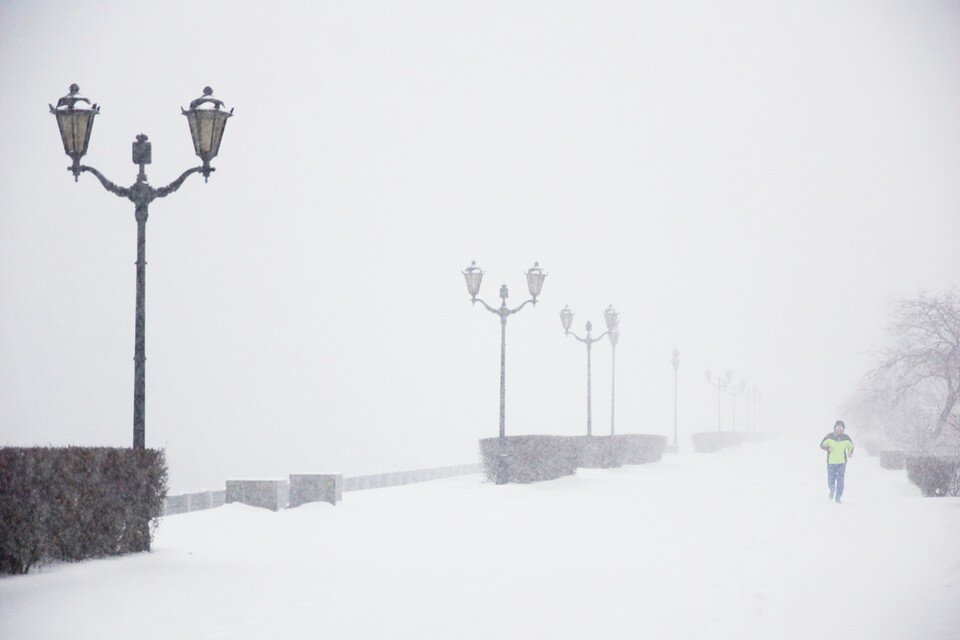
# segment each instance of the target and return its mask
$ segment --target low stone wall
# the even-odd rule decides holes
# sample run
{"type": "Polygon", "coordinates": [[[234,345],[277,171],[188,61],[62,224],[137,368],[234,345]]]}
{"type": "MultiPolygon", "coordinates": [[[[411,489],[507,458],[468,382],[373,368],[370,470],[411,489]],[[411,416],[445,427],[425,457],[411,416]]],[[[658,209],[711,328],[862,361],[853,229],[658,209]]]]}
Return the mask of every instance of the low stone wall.
{"type": "MultiPolygon", "coordinates": [[[[266,482],[284,482],[287,487],[285,494],[275,497],[267,497],[264,504],[253,504],[275,510],[313,501],[331,502],[324,492],[316,493],[317,489],[304,487],[305,494],[299,494],[301,482],[309,485],[310,481],[305,478],[338,477],[340,482],[334,485],[335,503],[341,501],[343,492],[382,488],[472,474],[481,473],[480,464],[466,464],[407,471],[401,471],[349,477],[344,477],[340,474],[292,474],[289,480],[275,479],[266,482]],[[313,495],[324,496],[321,500],[303,500],[313,495]]],[[[163,515],[172,515],[213,508],[224,505],[227,501],[227,490],[220,490],[168,495],[165,500],[163,515]]],[[[242,497],[246,491],[235,485],[229,502],[239,502],[252,504],[242,497]]],[[[241,482],[264,482],[257,480],[231,480],[227,484],[241,482]]],[[[257,502],[259,498],[253,497],[253,501],[257,502]]],[[[257,491],[250,489],[254,496],[257,491]]]]}
{"type": "Polygon", "coordinates": [[[206,491],[173,495],[167,495],[163,512],[164,516],[214,508],[225,504],[226,492],[224,489],[219,491],[206,491]]]}
{"type": "Polygon", "coordinates": [[[463,475],[479,473],[481,469],[479,464],[466,464],[442,467],[355,476],[344,478],[343,492],[384,488],[424,482],[463,475]]]}
{"type": "Polygon", "coordinates": [[[307,503],[316,502],[324,502],[336,505],[342,499],[343,481],[343,474],[290,474],[289,479],[289,508],[297,507],[307,503]]]}
{"type": "Polygon", "coordinates": [[[287,507],[289,500],[289,481],[285,479],[241,479],[241,480],[226,480],[226,503],[238,502],[252,506],[265,508],[275,511],[287,507]]]}

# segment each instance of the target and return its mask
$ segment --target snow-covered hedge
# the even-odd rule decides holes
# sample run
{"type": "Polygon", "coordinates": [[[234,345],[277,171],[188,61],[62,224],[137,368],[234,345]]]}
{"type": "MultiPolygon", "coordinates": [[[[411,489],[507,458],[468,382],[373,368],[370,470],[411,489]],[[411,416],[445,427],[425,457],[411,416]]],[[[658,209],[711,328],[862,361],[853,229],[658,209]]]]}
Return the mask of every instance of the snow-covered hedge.
{"type": "Polygon", "coordinates": [[[0,448],[0,573],[26,573],[33,564],[46,560],[72,560],[150,550],[151,526],[161,514],[166,491],[167,471],[163,452],[158,450],[68,447],[64,448],[0,448]]]}
{"type": "Polygon", "coordinates": [[[667,438],[661,435],[643,434],[623,434],[610,436],[617,444],[617,448],[621,450],[622,464],[642,464],[660,461],[666,448],[667,438]]]}
{"type": "Polygon", "coordinates": [[[925,496],[960,496],[960,455],[909,455],[904,459],[908,477],[911,482],[920,488],[925,496]]]}
{"type": "Polygon", "coordinates": [[[499,438],[489,438],[480,441],[482,465],[487,479],[496,482],[498,478],[504,482],[526,483],[553,479],[572,474],[579,468],[611,468],[629,464],[641,464],[661,460],[666,446],[666,437],[646,434],[625,434],[609,436],[510,436],[505,439],[504,455],[501,459],[499,438]]]}
{"type": "Polygon", "coordinates": [[[881,467],[890,470],[899,470],[905,468],[905,454],[903,451],[893,450],[879,450],[879,462],[881,467]]]}
{"type": "Polygon", "coordinates": [[[480,440],[481,461],[486,478],[495,482],[527,483],[553,479],[574,473],[577,466],[577,453],[570,438],[562,436],[527,435],[529,436],[509,436],[505,438],[504,449],[501,453],[499,438],[489,438],[480,440]]]}
{"type": "Polygon", "coordinates": [[[573,436],[571,440],[577,455],[576,467],[581,468],[613,468],[622,466],[625,460],[626,450],[621,446],[623,441],[615,440],[615,436],[573,436]]]}

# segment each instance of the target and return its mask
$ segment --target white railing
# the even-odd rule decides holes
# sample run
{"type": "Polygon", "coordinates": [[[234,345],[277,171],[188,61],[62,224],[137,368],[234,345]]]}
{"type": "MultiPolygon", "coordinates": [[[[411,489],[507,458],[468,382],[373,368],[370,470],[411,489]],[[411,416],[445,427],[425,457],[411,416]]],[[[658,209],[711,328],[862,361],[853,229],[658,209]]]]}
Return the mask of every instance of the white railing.
{"type": "MultiPolygon", "coordinates": [[[[481,473],[481,465],[475,463],[423,469],[343,477],[343,491],[348,492],[383,488],[437,480],[457,476],[481,473]]],[[[225,504],[226,490],[206,491],[168,495],[165,500],[163,516],[216,508],[225,504]]]]}

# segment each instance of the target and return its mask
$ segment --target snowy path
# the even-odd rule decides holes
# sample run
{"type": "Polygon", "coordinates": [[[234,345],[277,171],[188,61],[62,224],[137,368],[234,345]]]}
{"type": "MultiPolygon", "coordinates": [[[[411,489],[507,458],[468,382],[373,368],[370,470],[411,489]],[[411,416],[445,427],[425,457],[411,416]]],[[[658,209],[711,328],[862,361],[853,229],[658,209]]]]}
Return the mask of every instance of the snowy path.
{"type": "Polygon", "coordinates": [[[734,638],[908,640],[960,639],[960,499],[923,499],[900,472],[880,470],[877,461],[858,452],[848,470],[846,502],[839,506],[827,500],[824,464],[813,434],[808,442],[753,445],[709,455],[686,453],[666,457],[662,463],[612,470],[582,470],[574,477],[528,486],[492,486],[470,476],[423,484],[347,494],[341,506],[311,505],[278,514],[237,505],[170,517],[162,523],[152,554],[48,567],[24,577],[0,577],[0,638],[577,638],[734,638]]]}

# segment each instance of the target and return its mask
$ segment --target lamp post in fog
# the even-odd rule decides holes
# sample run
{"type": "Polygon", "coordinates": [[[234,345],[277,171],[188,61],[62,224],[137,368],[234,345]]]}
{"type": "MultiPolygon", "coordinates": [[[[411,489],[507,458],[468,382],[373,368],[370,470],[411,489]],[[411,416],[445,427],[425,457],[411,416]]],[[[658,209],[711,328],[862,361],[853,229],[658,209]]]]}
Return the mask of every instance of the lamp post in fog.
{"type": "MultiPolygon", "coordinates": [[[[587,336],[581,337],[571,331],[574,312],[566,305],[559,315],[565,335],[571,335],[586,346],[587,358],[587,435],[592,436],[592,408],[591,357],[592,345],[606,336],[610,336],[610,341],[615,349],[618,338],[618,313],[611,305],[607,310],[604,315],[608,330],[596,338],[591,337],[592,323],[588,321],[585,326],[587,336]]],[[[613,417],[611,417],[611,434],[613,431],[613,417]]]]}
{"type": "Polygon", "coordinates": [[[678,445],[678,370],[680,362],[678,349],[676,347],[672,353],[672,361],[671,359],[675,374],[675,409],[674,432],[674,446],[675,452],[679,452],[678,445]]]}
{"type": "Polygon", "coordinates": [[[189,110],[180,110],[187,118],[196,154],[203,161],[203,165],[186,170],[175,180],[164,187],[154,188],[148,182],[144,167],[152,161],[151,145],[146,135],[139,134],[132,146],[132,161],[140,168],[135,183],[129,187],[119,187],[94,168],[79,163],[88,150],[94,117],[99,114],[99,106],[79,95],[79,86],[72,84],[67,95],[59,99],[57,106],[49,105],[50,111],[56,118],[65,152],[73,161],[68,170],[72,172],[77,182],[81,173],[90,172],[98,179],[106,190],[134,203],[137,226],[136,297],[135,326],[133,449],[145,449],[145,234],[149,203],[175,192],[189,176],[195,173],[202,173],[206,181],[215,169],[210,166],[210,161],[217,156],[227,120],[234,112],[222,110],[223,102],[212,97],[212,90],[208,87],[204,88],[203,96],[192,101],[189,110]],[[78,107],[78,103],[87,103],[87,108],[78,107]]]}
{"type": "Polygon", "coordinates": [[[730,383],[733,377],[732,372],[728,370],[724,378],[718,377],[714,383],[711,370],[706,370],[705,376],[708,383],[717,388],[718,396],[718,431],[722,431],[721,422],[721,417],[722,395],[723,391],[730,383]]]}
{"type": "Polygon", "coordinates": [[[746,382],[742,380],[739,386],[735,388],[731,388],[727,391],[731,395],[732,403],[732,430],[736,432],[736,409],[737,397],[744,394],[746,391],[746,382]]]}
{"type": "Polygon", "coordinates": [[[505,438],[505,348],[506,326],[508,317],[518,312],[528,304],[535,305],[540,294],[547,273],[542,270],[537,261],[530,269],[525,272],[530,298],[514,309],[508,308],[506,301],[509,294],[506,284],[501,285],[500,290],[501,305],[496,309],[477,297],[479,292],[484,272],[473,261],[470,266],[462,272],[473,304],[480,302],[483,307],[500,318],[501,330],[500,387],[500,401],[499,434],[501,440],[505,438]]]}
{"type": "Polygon", "coordinates": [[[606,325],[608,329],[608,337],[612,346],[611,392],[611,435],[615,435],[615,380],[616,350],[619,337],[619,313],[611,304],[604,312],[604,317],[606,325]]]}

